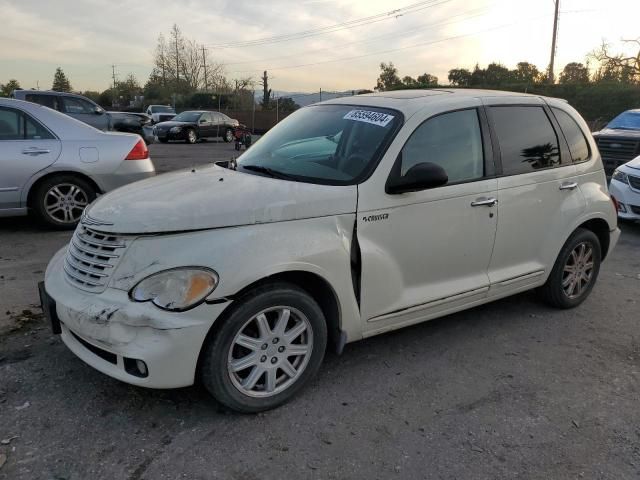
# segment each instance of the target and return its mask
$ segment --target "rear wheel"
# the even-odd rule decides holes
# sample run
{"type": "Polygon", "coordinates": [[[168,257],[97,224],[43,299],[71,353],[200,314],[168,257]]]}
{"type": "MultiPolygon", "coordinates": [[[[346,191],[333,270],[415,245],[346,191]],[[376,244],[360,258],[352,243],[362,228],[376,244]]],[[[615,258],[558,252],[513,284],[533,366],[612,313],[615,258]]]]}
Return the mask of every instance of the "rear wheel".
{"type": "Polygon", "coordinates": [[[39,219],[48,226],[61,229],[70,229],[75,227],[80,220],[85,207],[95,199],[97,193],[92,185],[84,179],[69,175],[60,175],[44,180],[37,188],[34,195],[33,208],[39,219]]]}
{"type": "Polygon", "coordinates": [[[196,134],[195,130],[191,129],[190,128],[187,132],[187,135],[186,142],[190,144],[194,144],[197,142],[198,138],[197,134],[196,134]]]}
{"type": "Polygon", "coordinates": [[[278,283],[259,288],[237,300],[238,304],[209,338],[203,350],[201,361],[201,379],[204,385],[219,402],[236,411],[251,413],[272,409],[286,402],[304,387],[317,372],[324,356],[327,339],[326,323],[322,312],[317,304],[307,293],[293,285],[278,283]]]}
{"type": "Polygon", "coordinates": [[[557,308],[573,308],[582,303],[589,295],[598,277],[601,260],[601,246],[598,238],[592,231],[580,228],[574,232],[564,245],[555,263],[547,282],[539,290],[539,294],[545,302],[557,308]]]}
{"type": "Polygon", "coordinates": [[[231,128],[227,128],[224,134],[224,136],[223,138],[226,143],[228,143],[234,140],[234,136],[233,131],[231,128]]]}

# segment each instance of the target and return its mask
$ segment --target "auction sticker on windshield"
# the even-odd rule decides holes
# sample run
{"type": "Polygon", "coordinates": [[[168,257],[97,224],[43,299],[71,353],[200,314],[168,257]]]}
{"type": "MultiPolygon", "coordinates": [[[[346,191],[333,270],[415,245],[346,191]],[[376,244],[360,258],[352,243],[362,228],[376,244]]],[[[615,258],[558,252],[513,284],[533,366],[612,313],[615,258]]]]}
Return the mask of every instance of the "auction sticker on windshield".
{"type": "Polygon", "coordinates": [[[352,110],[346,114],[343,118],[349,120],[359,121],[376,125],[384,127],[388,124],[393,120],[394,116],[387,114],[379,112],[363,110],[352,110]]]}

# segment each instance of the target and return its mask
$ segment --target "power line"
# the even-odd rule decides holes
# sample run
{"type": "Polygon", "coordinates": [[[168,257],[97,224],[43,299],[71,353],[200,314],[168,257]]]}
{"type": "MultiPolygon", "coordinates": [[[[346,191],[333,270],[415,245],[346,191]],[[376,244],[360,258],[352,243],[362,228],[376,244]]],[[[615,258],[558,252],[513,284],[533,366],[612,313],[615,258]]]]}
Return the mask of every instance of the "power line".
{"type": "Polygon", "coordinates": [[[392,19],[443,4],[448,3],[453,0],[426,0],[397,9],[363,18],[353,20],[315,29],[270,37],[266,37],[240,42],[226,43],[210,45],[213,48],[237,48],[269,44],[295,40],[312,36],[335,32],[336,31],[358,27],[381,21],[392,19]]]}
{"type": "MultiPolygon", "coordinates": [[[[279,67],[270,67],[269,70],[283,70],[332,63],[345,61],[368,57],[410,49],[458,39],[472,36],[509,27],[524,22],[529,22],[547,17],[550,15],[544,15],[530,19],[523,19],[518,21],[500,25],[475,32],[457,35],[420,43],[407,46],[390,49],[359,55],[323,61],[291,65],[279,67]]],[[[257,70],[247,70],[243,72],[254,72],[257,70]]],[[[241,73],[239,70],[233,73],[241,73]]]]}
{"type": "MultiPolygon", "coordinates": [[[[428,28],[447,25],[470,19],[479,17],[490,11],[486,8],[477,8],[453,15],[448,20],[404,30],[401,32],[393,32],[389,34],[382,35],[340,44],[340,48],[353,45],[371,43],[386,38],[398,38],[417,31],[421,31],[428,28]],[[450,19],[467,15],[472,13],[474,14],[457,20],[450,20],[450,19]]],[[[250,64],[290,58],[298,58],[312,53],[316,53],[326,51],[335,51],[336,47],[324,47],[324,48],[309,50],[293,54],[264,59],[234,62],[225,62],[225,66],[233,65],[250,64]]]]}

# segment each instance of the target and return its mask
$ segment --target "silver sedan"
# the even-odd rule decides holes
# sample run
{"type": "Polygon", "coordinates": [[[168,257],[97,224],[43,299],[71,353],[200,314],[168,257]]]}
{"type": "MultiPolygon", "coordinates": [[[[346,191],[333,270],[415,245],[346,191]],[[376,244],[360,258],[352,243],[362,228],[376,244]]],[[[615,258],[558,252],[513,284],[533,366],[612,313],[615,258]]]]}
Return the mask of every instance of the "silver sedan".
{"type": "Polygon", "coordinates": [[[0,217],[25,215],[31,210],[45,224],[58,228],[73,228],[78,222],[85,207],[101,194],[126,184],[155,175],[155,170],[145,143],[139,135],[113,132],[103,132],[54,110],[30,102],[0,98],[0,217]]]}

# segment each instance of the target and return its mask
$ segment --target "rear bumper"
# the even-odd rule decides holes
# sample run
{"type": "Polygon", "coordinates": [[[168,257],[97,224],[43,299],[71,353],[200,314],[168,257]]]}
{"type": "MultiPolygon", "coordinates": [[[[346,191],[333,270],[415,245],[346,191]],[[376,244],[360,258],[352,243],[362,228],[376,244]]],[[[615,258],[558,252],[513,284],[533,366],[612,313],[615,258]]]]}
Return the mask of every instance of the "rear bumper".
{"type": "Polygon", "coordinates": [[[109,174],[95,175],[93,177],[100,188],[102,192],[108,192],[124,185],[151,177],[156,174],[154,165],[150,158],[143,160],[124,160],[115,172],[109,174]]]}

